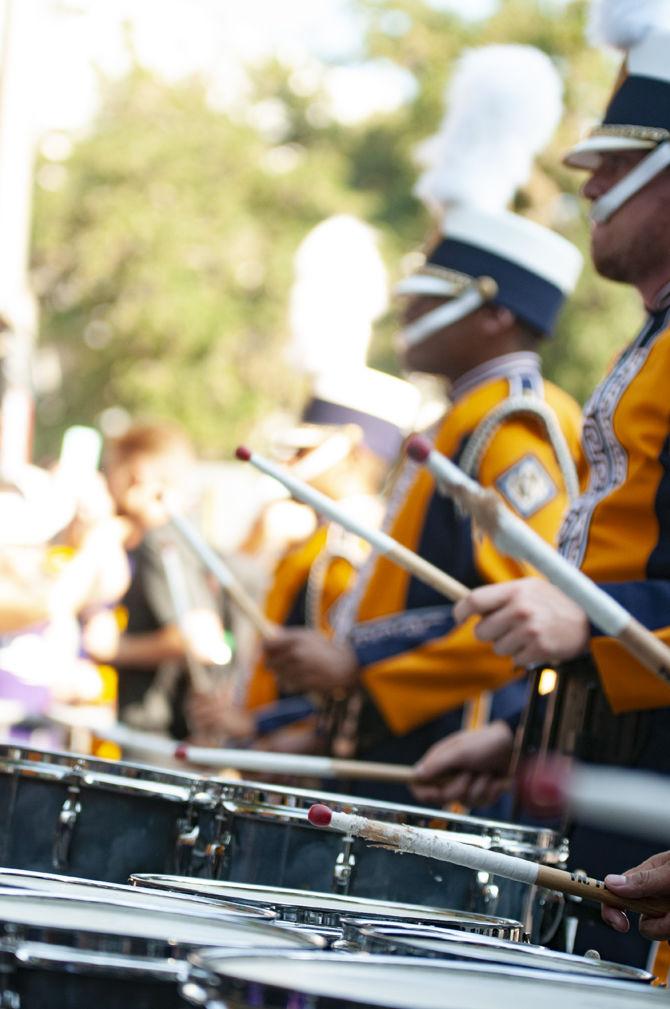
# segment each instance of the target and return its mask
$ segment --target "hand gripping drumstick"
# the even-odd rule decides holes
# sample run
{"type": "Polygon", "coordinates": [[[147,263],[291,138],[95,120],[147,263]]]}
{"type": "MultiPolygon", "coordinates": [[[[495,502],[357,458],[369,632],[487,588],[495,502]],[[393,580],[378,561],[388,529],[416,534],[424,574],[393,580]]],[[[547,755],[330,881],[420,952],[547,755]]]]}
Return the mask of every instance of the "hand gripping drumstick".
{"type": "Polygon", "coordinates": [[[165,506],[172,524],[186,543],[207,569],[211,572],[238,607],[245,615],[263,638],[270,639],[276,636],[277,626],[265,616],[259,607],[227,565],[200,535],[188,520],[165,506]]]}
{"type": "Polygon", "coordinates": [[[277,479],[298,499],[311,506],[317,511],[368,542],[378,551],[452,601],[457,601],[469,594],[469,589],[383,532],[369,528],[351,516],[331,499],[299,480],[277,465],[241,445],[236,451],[237,459],[249,462],[259,470],[277,479]]]}
{"type": "Polygon", "coordinates": [[[524,522],[512,513],[493,491],[485,489],[444,456],[433,449],[427,439],[415,435],[408,444],[407,452],[415,461],[424,462],[449,495],[465,510],[490,537],[503,553],[530,563],[584,610],[592,622],[606,634],[617,639],[642,664],[666,682],[670,682],[670,649],[641,624],[623,607],[553,549],[524,522]]]}
{"type": "Polygon", "coordinates": [[[446,837],[443,832],[404,825],[393,825],[359,816],[332,811],[327,805],[315,804],[308,811],[308,821],[316,827],[329,827],[334,830],[361,837],[373,843],[399,851],[433,858],[529,884],[588,899],[619,909],[654,915],[662,915],[670,912],[670,899],[622,899],[606,889],[602,881],[546,866],[514,856],[478,848],[446,837]]]}

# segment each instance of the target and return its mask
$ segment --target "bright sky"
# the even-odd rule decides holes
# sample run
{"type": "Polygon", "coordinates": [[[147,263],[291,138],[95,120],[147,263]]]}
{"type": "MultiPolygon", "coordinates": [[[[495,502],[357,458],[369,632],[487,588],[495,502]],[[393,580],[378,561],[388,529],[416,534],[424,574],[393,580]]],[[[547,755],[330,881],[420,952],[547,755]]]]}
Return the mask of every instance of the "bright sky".
{"type": "MultiPolygon", "coordinates": [[[[140,62],[172,78],[199,71],[211,81],[213,100],[224,106],[243,93],[244,77],[240,64],[273,53],[316,73],[321,61],[344,61],[356,56],[360,27],[347,0],[196,0],[12,0],[16,18],[30,15],[31,25],[40,24],[44,30],[31,34],[39,73],[38,115],[40,128],[53,129],[75,127],[86,122],[96,107],[96,66],[113,75],[122,72],[127,63],[127,42],[129,34],[140,62]]],[[[348,122],[372,112],[392,108],[412,93],[411,75],[388,63],[369,66],[340,66],[327,71],[327,82],[335,115],[348,122]]],[[[496,6],[497,0],[431,0],[434,6],[458,11],[469,18],[485,16],[496,6]]],[[[0,0],[0,11],[7,6],[8,0],[0,0]]]]}

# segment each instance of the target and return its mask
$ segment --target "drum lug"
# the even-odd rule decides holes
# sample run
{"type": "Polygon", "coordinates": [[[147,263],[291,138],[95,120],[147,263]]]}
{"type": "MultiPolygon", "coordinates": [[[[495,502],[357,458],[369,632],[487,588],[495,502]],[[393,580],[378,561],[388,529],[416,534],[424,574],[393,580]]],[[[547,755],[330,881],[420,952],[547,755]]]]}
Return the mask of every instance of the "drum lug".
{"type": "Polygon", "coordinates": [[[52,861],[55,869],[64,870],[68,869],[70,848],[73,834],[81,809],[79,785],[71,785],[68,789],[68,795],[64,802],[58,817],[52,852],[52,861]]]}
{"type": "Polygon", "coordinates": [[[232,816],[222,806],[215,816],[216,829],[214,839],[204,847],[204,854],[208,878],[216,879],[225,878],[225,873],[229,851],[232,840],[232,816]]]}
{"type": "Polygon", "coordinates": [[[352,874],[356,864],[356,858],[352,851],[354,839],[352,835],[345,835],[342,840],[342,849],[337,856],[333,872],[333,888],[335,893],[344,894],[348,894],[351,881],[352,874]]]}
{"type": "Polygon", "coordinates": [[[485,914],[493,913],[497,905],[499,898],[499,886],[494,882],[492,877],[489,873],[482,871],[478,871],[476,875],[476,883],[478,894],[481,899],[485,914]]]}
{"type": "Polygon", "coordinates": [[[197,842],[199,835],[199,826],[192,824],[191,820],[186,818],[177,825],[179,831],[177,835],[175,856],[176,870],[177,874],[182,875],[188,875],[191,865],[192,854],[197,842]]]}

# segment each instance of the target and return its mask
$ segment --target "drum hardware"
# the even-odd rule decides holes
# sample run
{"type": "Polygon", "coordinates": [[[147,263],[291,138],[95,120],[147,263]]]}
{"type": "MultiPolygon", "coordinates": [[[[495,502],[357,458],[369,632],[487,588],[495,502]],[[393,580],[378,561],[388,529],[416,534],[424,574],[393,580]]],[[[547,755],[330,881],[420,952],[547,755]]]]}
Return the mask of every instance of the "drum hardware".
{"type": "Polygon", "coordinates": [[[499,896],[499,886],[493,881],[494,877],[489,873],[481,870],[476,873],[476,883],[478,895],[481,899],[485,909],[490,908],[496,908],[499,896]]]}
{"type": "Polygon", "coordinates": [[[356,896],[290,889],[271,886],[259,886],[198,878],[135,874],[130,877],[133,884],[179,894],[187,894],[210,900],[216,905],[222,900],[273,909],[281,920],[302,925],[339,929],[344,939],[348,939],[348,929],[361,921],[390,922],[415,926],[432,925],[508,939],[513,942],[524,942],[523,927],[518,921],[449,909],[361,898],[356,896]]]}
{"type": "Polygon", "coordinates": [[[219,878],[227,871],[231,845],[233,840],[232,825],[232,815],[225,802],[225,791],[217,805],[214,817],[214,824],[213,839],[205,845],[204,850],[205,872],[208,877],[214,879],[219,878]]]}
{"type": "Polygon", "coordinates": [[[55,869],[61,871],[66,870],[69,866],[70,849],[73,835],[82,807],[80,799],[80,785],[69,785],[67,796],[59,813],[53,845],[53,865],[55,869]]]}
{"type": "Polygon", "coordinates": [[[354,840],[353,835],[344,835],[342,839],[342,849],[337,856],[333,872],[333,889],[335,893],[346,894],[348,893],[353,871],[356,865],[356,858],[352,851],[354,840]]]}
{"type": "Polygon", "coordinates": [[[175,871],[180,874],[186,874],[190,871],[194,855],[200,835],[199,813],[203,810],[212,807],[215,801],[214,797],[208,792],[203,790],[199,783],[194,782],[191,788],[191,794],[184,815],[177,820],[176,827],[175,856],[175,871]]]}

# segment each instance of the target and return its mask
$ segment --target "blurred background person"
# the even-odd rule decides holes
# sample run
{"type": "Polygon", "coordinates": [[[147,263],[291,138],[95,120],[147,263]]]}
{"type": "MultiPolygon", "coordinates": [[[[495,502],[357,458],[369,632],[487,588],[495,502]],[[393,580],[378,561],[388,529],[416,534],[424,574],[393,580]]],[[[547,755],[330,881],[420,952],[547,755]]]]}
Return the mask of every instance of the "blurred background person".
{"type": "MultiPolygon", "coordinates": [[[[93,612],[114,604],[129,585],[129,571],[123,543],[125,528],[114,516],[114,508],[103,477],[95,471],[97,456],[92,465],[72,466],[72,428],[65,437],[59,462],[50,471],[28,464],[14,466],[0,489],[0,696],[4,702],[15,702],[14,718],[20,723],[14,734],[29,735],[35,718],[49,713],[54,701],[76,703],[99,700],[104,686],[94,666],[84,658],[81,648],[82,627],[93,612]]],[[[87,428],[87,440],[99,444],[100,436],[87,428]]]]}
{"type": "Polygon", "coordinates": [[[105,470],[118,514],[126,522],[126,545],[131,573],[130,585],[122,600],[124,622],[121,628],[90,624],[84,640],[90,656],[99,661],[110,663],[118,669],[118,719],[138,728],[159,730],[181,739],[188,733],[183,705],[193,676],[193,663],[206,670],[228,665],[233,654],[223,632],[221,594],[211,582],[190,549],[170,530],[169,519],[161,498],[169,493],[170,507],[179,511],[187,509],[192,499],[196,459],[190,441],[181,429],[171,424],[137,424],[105,447],[105,470]]]}
{"type": "MultiPolygon", "coordinates": [[[[374,322],[388,306],[388,279],[373,229],[351,215],[337,215],[318,224],[301,243],[294,258],[295,280],[291,293],[292,362],[298,373],[306,375],[311,393],[298,424],[275,433],[272,448],[294,475],[340,503],[367,524],[376,528],[383,517],[382,492],[386,478],[401,449],[403,437],[418,418],[421,394],[413,384],[366,365],[374,322]]],[[[370,551],[367,544],[295,502],[305,519],[307,534],[293,540],[291,522],[285,527],[288,541],[275,566],[265,594],[264,611],[273,622],[288,627],[311,627],[328,637],[332,634],[329,611],[347,588],[370,551]]],[[[257,742],[267,748],[314,751],[323,746],[319,697],[281,688],[257,641],[250,671],[234,703],[223,693],[217,706],[206,695],[193,700],[192,715],[198,725],[226,738],[257,742]]],[[[261,520],[273,545],[277,543],[277,509],[289,502],[284,497],[264,510],[261,520]]],[[[263,549],[257,530],[256,549],[263,549]]]]}

